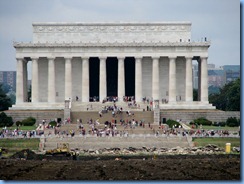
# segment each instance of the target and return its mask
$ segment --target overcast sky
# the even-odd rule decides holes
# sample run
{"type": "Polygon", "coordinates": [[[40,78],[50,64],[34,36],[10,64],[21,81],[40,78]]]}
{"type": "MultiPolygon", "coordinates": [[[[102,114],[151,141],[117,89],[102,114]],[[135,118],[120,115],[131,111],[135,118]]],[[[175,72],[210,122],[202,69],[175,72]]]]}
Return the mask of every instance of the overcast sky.
{"type": "Polygon", "coordinates": [[[218,66],[231,64],[240,65],[240,0],[0,0],[0,71],[5,70],[16,70],[15,50],[13,46],[13,41],[24,42],[28,42],[32,41],[32,22],[88,22],[111,21],[138,21],[143,22],[166,21],[188,21],[192,22],[192,40],[200,42],[202,38],[206,37],[211,40],[211,45],[209,49],[209,56],[208,63],[212,63],[218,66]]]}

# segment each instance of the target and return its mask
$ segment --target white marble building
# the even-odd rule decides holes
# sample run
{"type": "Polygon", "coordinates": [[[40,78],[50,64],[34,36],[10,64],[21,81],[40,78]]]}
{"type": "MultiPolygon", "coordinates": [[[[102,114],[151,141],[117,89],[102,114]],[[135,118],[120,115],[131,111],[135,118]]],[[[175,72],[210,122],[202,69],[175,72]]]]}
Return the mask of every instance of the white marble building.
{"type": "Polygon", "coordinates": [[[81,103],[88,103],[91,95],[91,91],[98,96],[100,101],[109,96],[110,90],[111,77],[105,77],[111,72],[117,71],[117,74],[113,76],[116,81],[113,85],[114,91],[111,96],[117,96],[119,101],[123,101],[123,96],[128,96],[126,90],[131,90],[127,86],[129,78],[134,83],[129,85],[134,89],[129,94],[134,97],[139,104],[144,97],[160,101],[160,108],[173,109],[211,109],[215,108],[208,102],[208,82],[207,69],[208,49],[210,45],[209,41],[199,42],[193,42],[191,39],[191,22],[173,22],[131,23],[117,22],[115,23],[33,23],[33,42],[29,43],[13,43],[16,50],[17,68],[17,83],[16,104],[11,109],[60,109],[64,108],[64,100],[69,98],[74,99],[78,95],[81,103]],[[199,67],[199,101],[193,101],[192,70],[192,60],[197,60],[199,67]],[[32,62],[32,90],[31,103],[27,99],[27,63],[32,62]],[[91,76],[91,63],[95,58],[99,63],[97,68],[93,67],[98,73],[91,76]],[[126,62],[135,68],[128,76],[128,70],[125,66],[126,62]],[[90,82],[94,75],[98,79],[95,85],[90,82]],[[115,62],[114,69],[108,67],[115,62]],[[167,103],[162,103],[162,99],[166,99],[167,103]],[[95,92],[93,88],[98,88],[95,92]]]}

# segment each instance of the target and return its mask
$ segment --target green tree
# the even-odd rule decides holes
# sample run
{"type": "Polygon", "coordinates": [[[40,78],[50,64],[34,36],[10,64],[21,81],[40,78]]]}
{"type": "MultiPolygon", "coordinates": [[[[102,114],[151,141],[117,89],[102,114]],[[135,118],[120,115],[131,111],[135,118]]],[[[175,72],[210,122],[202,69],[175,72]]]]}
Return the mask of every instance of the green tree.
{"type": "Polygon", "coordinates": [[[11,86],[5,83],[2,83],[0,84],[2,89],[5,94],[6,94],[11,90],[11,86]]]}
{"type": "Polygon", "coordinates": [[[215,86],[209,86],[208,91],[209,94],[213,94],[218,93],[220,92],[220,88],[215,86]]]}
{"type": "Polygon", "coordinates": [[[238,79],[236,80],[231,82],[220,88],[220,92],[216,94],[210,94],[209,97],[209,102],[213,104],[218,109],[228,111],[240,111],[240,79],[238,79]]]}
{"type": "Polygon", "coordinates": [[[8,95],[11,100],[11,103],[12,105],[16,103],[16,95],[12,93],[8,95]]]}
{"type": "Polygon", "coordinates": [[[11,99],[6,95],[7,94],[3,91],[1,83],[0,85],[0,111],[8,110],[9,106],[10,108],[12,104],[11,103],[11,99]]]}
{"type": "Polygon", "coordinates": [[[5,126],[9,127],[13,125],[13,122],[12,117],[7,116],[3,111],[1,114],[0,112],[0,127],[5,127],[5,126]]]}

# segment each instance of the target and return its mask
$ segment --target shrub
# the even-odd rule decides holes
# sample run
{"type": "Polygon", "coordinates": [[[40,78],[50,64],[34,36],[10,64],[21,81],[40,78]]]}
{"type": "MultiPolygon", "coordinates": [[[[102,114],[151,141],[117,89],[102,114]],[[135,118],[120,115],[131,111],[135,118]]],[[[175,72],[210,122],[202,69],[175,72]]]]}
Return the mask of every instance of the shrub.
{"type": "Polygon", "coordinates": [[[240,120],[235,117],[233,118],[234,117],[229,117],[226,122],[226,125],[230,127],[238,127],[240,124],[240,120]]]}
{"type": "Polygon", "coordinates": [[[194,120],[194,124],[201,125],[211,126],[212,124],[212,122],[211,121],[206,119],[207,118],[202,117],[194,120]]]}
{"type": "Polygon", "coordinates": [[[180,123],[174,120],[169,119],[169,120],[166,121],[166,124],[171,128],[174,126],[172,125],[176,125],[177,128],[180,124],[180,123]]]}
{"type": "Polygon", "coordinates": [[[22,125],[25,126],[33,126],[35,124],[36,120],[36,119],[32,117],[29,117],[23,120],[22,121],[22,125]]]}
{"type": "Polygon", "coordinates": [[[17,121],[16,124],[16,126],[22,126],[22,122],[21,121],[17,121]]]}
{"type": "Polygon", "coordinates": [[[57,122],[55,121],[51,121],[50,123],[49,121],[49,126],[55,126],[53,127],[57,126],[57,122]]]}
{"type": "Polygon", "coordinates": [[[3,111],[0,115],[0,127],[5,127],[5,126],[9,127],[12,126],[14,122],[13,123],[12,117],[7,116],[3,111]]]}

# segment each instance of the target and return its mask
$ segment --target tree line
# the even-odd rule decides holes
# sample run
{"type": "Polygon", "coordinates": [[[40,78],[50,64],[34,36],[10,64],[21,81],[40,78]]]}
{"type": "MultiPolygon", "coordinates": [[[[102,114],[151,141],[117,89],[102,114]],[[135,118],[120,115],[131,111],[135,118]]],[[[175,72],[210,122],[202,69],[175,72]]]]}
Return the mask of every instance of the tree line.
{"type": "Polygon", "coordinates": [[[221,88],[220,87],[219,93],[211,94],[209,96],[209,102],[215,106],[216,106],[217,109],[227,111],[240,111],[240,78],[239,78],[236,80],[226,84],[221,88]]]}

